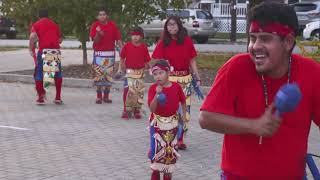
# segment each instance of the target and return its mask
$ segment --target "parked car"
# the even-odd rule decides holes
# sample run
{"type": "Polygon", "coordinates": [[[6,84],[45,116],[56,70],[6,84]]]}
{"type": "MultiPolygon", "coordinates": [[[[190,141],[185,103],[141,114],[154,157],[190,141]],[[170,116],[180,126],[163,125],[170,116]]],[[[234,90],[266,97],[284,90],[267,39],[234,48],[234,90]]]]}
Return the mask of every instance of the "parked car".
{"type": "MultiPolygon", "coordinates": [[[[204,43],[208,42],[209,37],[214,37],[217,31],[217,26],[210,12],[205,11],[201,9],[181,9],[179,10],[170,9],[166,10],[166,16],[174,15],[178,16],[182,19],[184,26],[187,30],[189,35],[195,40],[199,43],[204,43]]],[[[140,25],[143,29],[145,34],[145,37],[159,37],[162,31],[163,31],[163,27],[166,20],[162,20],[158,17],[154,17],[150,23],[146,22],[140,25]]]]}
{"type": "Polygon", "coordinates": [[[320,40],[320,20],[318,21],[316,21],[306,24],[306,28],[303,31],[303,38],[307,40],[320,40]]]}
{"type": "Polygon", "coordinates": [[[13,20],[11,20],[0,15],[0,36],[4,34],[5,34],[8,39],[15,39],[16,37],[17,32],[15,26],[15,21],[13,20]]]}
{"type": "Polygon", "coordinates": [[[296,3],[292,5],[297,15],[300,28],[301,31],[305,28],[306,24],[318,20],[320,17],[320,2],[318,1],[316,2],[306,2],[296,3]]]}

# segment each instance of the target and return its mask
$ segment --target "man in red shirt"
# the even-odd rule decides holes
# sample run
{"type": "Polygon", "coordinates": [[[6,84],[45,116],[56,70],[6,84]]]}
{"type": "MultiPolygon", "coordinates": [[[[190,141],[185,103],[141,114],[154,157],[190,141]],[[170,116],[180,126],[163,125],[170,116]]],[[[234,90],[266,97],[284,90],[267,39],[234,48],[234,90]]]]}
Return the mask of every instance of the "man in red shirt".
{"type": "Polygon", "coordinates": [[[129,118],[128,112],[133,112],[134,117],[137,119],[141,119],[141,115],[140,111],[143,104],[144,90],[144,85],[145,69],[148,68],[148,64],[150,60],[150,56],[148,50],[148,48],[146,44],[142,42],[143,34],[143,29],[140,27],[135,27],[131,33],[130,32],[131,37],[131,41],[126,43],[122,49],[120,55],[121,59],[119,65],[118,72],[120,73],[125,70],[126,76],[124,83],[124,90],[123,95],[124,109],[122,115],[123,120],[129,118]]]}
{"type": "Polygon", "coordinates": [[[200,119],[200,124],[202,128],[212,131],[225,134],[222,152],[222,161],[221,165],[222,171],[221,179],[236,180],[302,180],[304,175],[305,161],[309,133],[312,120],[320,126],[320,84],[315,82],[320,82],[320,65],[313,60],[292,53],[295,43],[295,37],[298,32],[298,25],[296,13],[289,5],[274,3],[262,3],[252,9],[250,33],[249,53],[238,55],[232,58],[219,70],[211,90],[201,108],[200,119]],[[302,93],[302,99],[295,112],[287,113],[280,117],[273,115],[273,101],[276,93],[282,85],[293,82],[298,84],[302,93]]]}
{"type": "Polygon", "coordinates": [[[56,91],[55,104],[62,104],[61,95],[62,82],[61,63],[60,43],[62,42],[62,34],[58,25],[50,19],[48,17],[48,9],[39,9],[39,20],[32,25],[29,44],[29,48],[30,54],[33,58],[37,57],[36,59],[35,68],[34,79],[35,77],[36,90],[38,95],[37,104],[45,104],[45,92],[43,82],[45,79],[46,84],[54,81],[56,87],[56,91]],[[39,44],[39,47],[37,55],[35,53],[35,45],[38,40],[39,44]],[[45,62],[43,66],[44,60],[45,62]]]}
{"type": "Polygon", "coordinates": [[[106,103],[113,103],[109,97],[110,90],[112,83],[112,76],[114,67],[115,59],[115,43],[117,43],[121,50],[122,44],[120,31],[114,22],[108,19],[107,11],[104,9],[100,9],[98,15],[98,20],[91,25],[90,36],[93,41],[94,56],[92,65],[94,70],[95,74],[94,82],[97,87],[97,96],[96,103],[101,105],[103,100],[106,103]],[[102,98],[102,92],[105,93],[102,98]]]}

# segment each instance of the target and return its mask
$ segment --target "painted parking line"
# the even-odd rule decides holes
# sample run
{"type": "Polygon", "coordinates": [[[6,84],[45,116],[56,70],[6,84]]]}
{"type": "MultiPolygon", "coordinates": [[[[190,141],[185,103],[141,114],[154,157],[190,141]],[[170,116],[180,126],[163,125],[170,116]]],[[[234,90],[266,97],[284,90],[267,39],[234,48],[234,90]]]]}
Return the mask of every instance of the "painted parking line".
{"type": "Polygon", "coordinates": [[[16,130],[29,131],[30,129],[18,127],[12,126],[4,126],[0,125],[0,128],[12,129],[16,130]]]}

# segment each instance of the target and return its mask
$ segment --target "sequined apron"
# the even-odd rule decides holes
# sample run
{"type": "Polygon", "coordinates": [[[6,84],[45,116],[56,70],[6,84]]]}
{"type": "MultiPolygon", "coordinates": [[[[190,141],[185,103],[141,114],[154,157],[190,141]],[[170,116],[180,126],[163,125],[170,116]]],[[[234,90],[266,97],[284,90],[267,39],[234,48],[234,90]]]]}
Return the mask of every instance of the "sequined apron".
{"type": "Polygon", "coordinates": [[[94,84],[97,86],[111,86],[113,81],[112,77],[114,69],[115,59],[115,52],[113,51],[96,51],[95,50],[94,55],[92,66],[94,73],[94,84]]]}
{"type": "Polygon", "coordinates": [[[61,51],[58,49],[43,49],[41,57],[42,59],[43,80],[43,85],[45,90],[47,91],[49,87],[50,84],[54,84],[54,79],[56,75],[56,73],[61,73],[61,51]]]}
{"type": "Polygon", "coordinates": [[[149,157],[151,161],[151,169],[167,173],[172,173],[175,167],[175,163],[180,156],[177,151],[177,138],[178,126],[179,116],[178,114],[168,117],[163,117],[155,114],[151,115],[150,132],[151,141],[150,144],[150,152],[149,157]]]}
{"type": "MultiPolygon", "coordinates": [[[[181,76],[176,76],[170,75],[169,77],[169,81],[178,83],[181,86],[186,97],[186,105],[187,107],[186,118],[189,123],[190,117],[191,99],[191,85],[192,77],[190,73],[189,75],[181,76]]],[[[180,113],[182,113],[181,109],[180,108],[180,113]]],[[[185,122],[186,130],[187,128],[186,124],[187,125],[185,122]]]]}
{"type": "Polygon", "coordinates": [[[145,75],[144,68],[140,69],[127,69],[126,72],[126,79],[128,87],[128,91],[126,101],[126,109],[129,111],[138,110],[136,109],[141,109],[142,105],[143,105],[144,101],[143,102],[145,88],[144,79],[145,75]]]}

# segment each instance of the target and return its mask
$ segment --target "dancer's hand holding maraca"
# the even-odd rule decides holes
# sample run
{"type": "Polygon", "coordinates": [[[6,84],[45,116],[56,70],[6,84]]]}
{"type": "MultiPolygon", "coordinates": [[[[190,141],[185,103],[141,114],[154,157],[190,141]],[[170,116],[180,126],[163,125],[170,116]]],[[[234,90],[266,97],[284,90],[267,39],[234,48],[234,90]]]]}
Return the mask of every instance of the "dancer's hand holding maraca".
{"type": "Polygon", "coordinates": [[[274,105],[273,104],[268,107],[263,115],[256,120],[252,121],[252,133],[263,137],[269,137],[273,135],[273,134],[277,132],[280,126],[282,121],[281,117],[279,117],[273,114],[272,111],[274,107],[274,105]]]}
{"type": "Polygon", "coordinates": [[[163,88],[163,87],[159,82],[156,88],[156,94],[157,94],[156,98],[159,104],[162,105],[166,104],[166,95],[162,92],[163,88]]]}
{"type": "Polygon", "coordinates": [[[162,92],[163,88],[161,84],[159,82],[156,88],[156,92],[158,96],[161,92],[162,92]]]}

